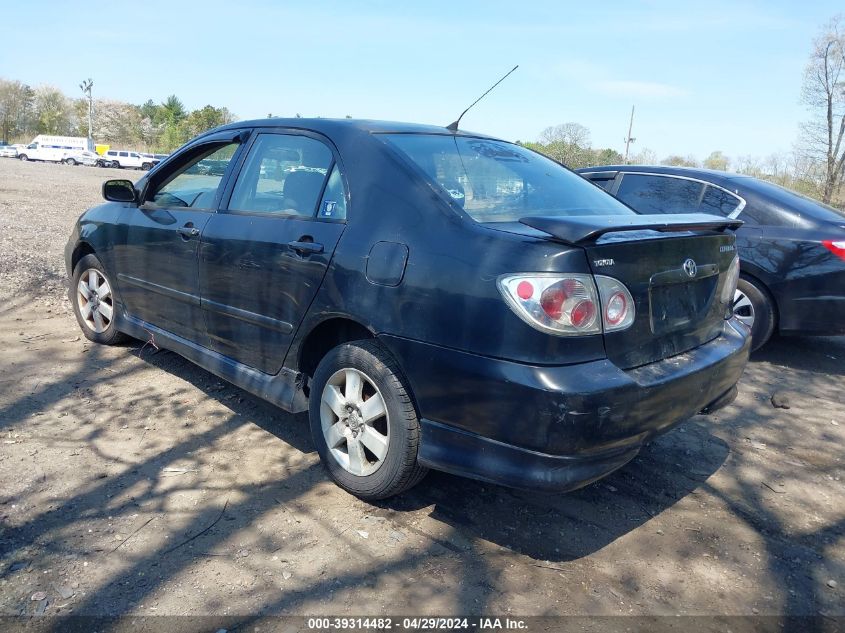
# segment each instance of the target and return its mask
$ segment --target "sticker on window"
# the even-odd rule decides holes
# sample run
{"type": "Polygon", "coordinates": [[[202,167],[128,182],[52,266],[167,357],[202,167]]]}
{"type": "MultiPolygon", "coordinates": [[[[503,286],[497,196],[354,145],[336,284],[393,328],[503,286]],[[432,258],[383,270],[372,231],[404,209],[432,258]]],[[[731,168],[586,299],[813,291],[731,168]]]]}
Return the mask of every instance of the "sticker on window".
{"type": "Polygon", "coordinates": [[[324,201],[320,216],[328,218],[335,217],[335,213],[337,205],[336,201],[328,201],[324,201]]]}

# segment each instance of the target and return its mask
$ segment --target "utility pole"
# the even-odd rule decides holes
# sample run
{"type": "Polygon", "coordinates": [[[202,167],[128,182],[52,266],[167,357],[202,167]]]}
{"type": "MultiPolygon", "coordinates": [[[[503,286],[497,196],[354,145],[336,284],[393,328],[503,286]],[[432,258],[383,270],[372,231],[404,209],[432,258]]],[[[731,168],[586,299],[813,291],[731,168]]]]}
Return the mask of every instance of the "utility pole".
{"type": "Polygon", "coordinates": [[[633,123],[634,113],[634,106],[632,106],[631,117],[630,116],[629,128],[627,136],[625,139],[625,150],[624,163],[628,164],[629,153],[629,149],[630,143],[635,142],[636,139],[631,136],[633,123]]]}
{"type": "Polygon", "coordinates": [[[88,149],[93,151],[93,132],[92,128],[93,110],[93,103],[92,92],[93,82],[91,78],[90,78],[79,84],[80,90],[88,97],[88,149]]]}

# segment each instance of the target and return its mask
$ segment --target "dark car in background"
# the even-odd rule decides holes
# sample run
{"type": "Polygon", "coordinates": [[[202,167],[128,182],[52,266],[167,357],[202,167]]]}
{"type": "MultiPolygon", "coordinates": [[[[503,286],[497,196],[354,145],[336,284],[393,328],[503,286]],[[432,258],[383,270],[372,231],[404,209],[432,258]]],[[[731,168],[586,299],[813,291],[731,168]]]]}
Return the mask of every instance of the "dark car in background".
{"type": "Polygon", "coordinates": [[[640,216],[564,167],[517,145],[479,135],[430,126],[352,120],[266,119],[229,125],[197,137],[137,181],[111,180],[102,189],[108,202],[85,212],[75,225],[65,252],[72,304],[85,337],[102,344],[114,343],[127,334],[175,351],[217,375],[291,412],[308,411],[314,443],[333,480],[362,498],[383,498],[408,489],[432,468],[512,486],[561,491],[580,487],[624,465],[653,437],[700,411],[717,409],[732,400],[749,352],[748,330],[733,317],[731,306],[739,270],[732,231],[740,222],[715,215],[640,216]]]}
{"type": "Polygon", "coordinates": [[[736,316],[753,329],[753,349],[759,349],[774,333],[806,335],[845,335],[845,213],[772,183],[744,175],[701,169],[659,166],[603,166],[578,169],[579,173],[640,213],[647,214],[709,213],[742,220],[744,225],[737,231],[737,248],[742,266],[734,307],[736,316]]]}

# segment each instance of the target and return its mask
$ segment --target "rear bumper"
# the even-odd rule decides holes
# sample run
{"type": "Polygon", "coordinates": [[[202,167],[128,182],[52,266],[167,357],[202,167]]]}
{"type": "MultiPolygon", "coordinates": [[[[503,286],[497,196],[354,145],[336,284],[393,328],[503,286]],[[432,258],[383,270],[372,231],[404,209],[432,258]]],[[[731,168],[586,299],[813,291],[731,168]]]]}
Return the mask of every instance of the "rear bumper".
{"type": "Polygon", "coordinates": [[[380,337],[401,362],[417,400],[423,419],[419,458],[422,464],[440,470],[515,487],[561,491],[582,487],[623,465],[637,454],[644,442],[704,409],[727,405],[748,359],[749,341],[746,329],[727,321],[720,337],[686,353],[625,372],[606,360],[567,366],[532,366],[492,359],[389,336],[380,337]]]}

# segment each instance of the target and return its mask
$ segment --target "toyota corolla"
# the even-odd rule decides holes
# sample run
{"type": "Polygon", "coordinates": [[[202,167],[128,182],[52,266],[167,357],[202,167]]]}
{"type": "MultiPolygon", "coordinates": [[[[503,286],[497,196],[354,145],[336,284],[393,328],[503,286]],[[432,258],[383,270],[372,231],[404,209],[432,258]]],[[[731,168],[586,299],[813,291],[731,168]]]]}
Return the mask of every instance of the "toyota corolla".
{"type": "Polygon", "coordinates": [[[82,214],[65,249],[71,299],[82,331],[92,341],[112,345],[127,336],[154,341],[289,412],[308,411],[315,445],[332,479],[351,493],[370,500],[398,494],[418,482],[429,468],[522,488],[564,491],[586,485],[630,461],[647,441],[694,414],[729,404],[749,353],[749,330],[733,316],[732,302],[739,272],[734,233],[741,221],[712,215],[640,215],[564,167],[516,144],[442,127],[351,120],[269,119],[235,123],[197,137],[137,181],[110,180],[102,188],[107,202],[82,214]]]}

